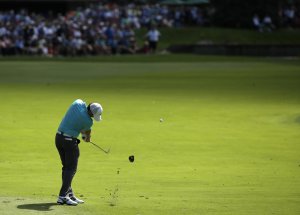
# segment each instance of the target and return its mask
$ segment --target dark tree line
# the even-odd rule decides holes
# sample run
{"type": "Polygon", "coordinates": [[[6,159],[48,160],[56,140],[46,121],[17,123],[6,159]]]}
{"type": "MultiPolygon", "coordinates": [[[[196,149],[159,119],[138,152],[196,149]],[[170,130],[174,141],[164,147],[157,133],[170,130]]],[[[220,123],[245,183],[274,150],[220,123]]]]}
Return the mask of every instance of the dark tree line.
{"type": "Polygon", "coordinates": [[[231,27],[248,27],[252,25],[252,18],[254,14],[261,16],[269,15],[272,19],[275,24],[280,24],[280,11],[282,8],[292,4],[298,4],[299,0],[290,1],[284,0],[210,0],[215,9],[215,13],[213,17],[213,23],[220,26],[231,27]]]}

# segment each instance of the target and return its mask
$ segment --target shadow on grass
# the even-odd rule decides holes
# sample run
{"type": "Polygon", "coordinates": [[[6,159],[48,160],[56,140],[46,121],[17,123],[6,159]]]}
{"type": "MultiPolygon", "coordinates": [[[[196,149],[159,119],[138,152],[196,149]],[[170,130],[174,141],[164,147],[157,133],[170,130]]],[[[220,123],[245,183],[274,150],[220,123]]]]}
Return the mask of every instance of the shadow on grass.
{"type": "Polygon", "coordinates": [[[300,116],[296,118],[295,121],[296,123],[300,124],[300,116]]]}
{"type": "Polygon", "coordinates": [[[20,209],[34,210],[39,211],[49,211],[54,210],[50,207],[58,204],[56,203],[36,203],[34,204],[26,204],[18,205],[17,208],[20,209]]]}

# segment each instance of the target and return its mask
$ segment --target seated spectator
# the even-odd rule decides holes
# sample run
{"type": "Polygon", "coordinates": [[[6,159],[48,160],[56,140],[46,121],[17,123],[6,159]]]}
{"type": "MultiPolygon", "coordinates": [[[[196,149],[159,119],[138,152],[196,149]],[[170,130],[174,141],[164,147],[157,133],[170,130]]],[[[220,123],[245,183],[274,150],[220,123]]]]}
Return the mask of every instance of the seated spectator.
{"type": "Polygon", "coordinates": [[[147,54],[148,54],[150,50],[149,47],[149,42],[148,41],[144,41],[144,43],[142,47],[138,49],[137,49],[136,53],[147,54]]]}
{"type": "Polygon", "coordinates": [[[40,37],[38,40],[38,51],[40,55],[46,56],[48,55],[48,51],[47,42],[45,38],[41,36],[40,37]]]}
{"type": "Polygon", "coordinates": [[[25,46],[24,45],[24,41],[22,37],[20,35],[15,41],[15,52],[17,55],[21,55],[24,54],[24,50],[25,46]]]}
{"type": "Polygon", "coordinates": [[[129,38],[129,50],[131,54],[135,54],[137,52],[138,48],[137,43],[135,39],[136,38],[132,36],[132,37],[129,38]]]}
{"type": "Polygon", "coordinates": [[[4,52],[5,46],[4,37],[2,36],[0,36],[0,54],[3,55],[4,55],[5,51],[4,52]]]}
{"type": "Polygon", "coordinates": [[[39,54],[38,41],[36,40],[32,40],[30,41],[29,41],[27,46],[26,49],[26,53],[28,53],[30,55],[35,55],[39,54]]]}
{"type": "Polygon", "coordinates": [[[103,54],[110,54],[111,52],[109,48],[106,43],[106,39],[104,34],[101,34],[97,36],[95,40],[95,53],[96,55],[103,54]]]}
{"type": "Polygon", "coordinates": [[[12,55],[16,54],[13,52],[15,51],[12,39],[8,36],[5,36],[0,39],[0,47],[1,51],[4,56],[12,55]]]}
{"type": "Polygon", "coordinates": [[[8,32],[6,28],[6,26],[4,26],[0,21],[0,37],[5,36],[6,36],[8,32]]]}

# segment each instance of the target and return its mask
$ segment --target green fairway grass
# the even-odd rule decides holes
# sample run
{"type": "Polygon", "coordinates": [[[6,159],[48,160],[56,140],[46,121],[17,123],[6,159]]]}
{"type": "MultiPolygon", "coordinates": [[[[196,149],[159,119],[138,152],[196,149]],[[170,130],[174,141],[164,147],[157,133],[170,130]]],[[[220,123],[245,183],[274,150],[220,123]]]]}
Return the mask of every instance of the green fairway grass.
{"type": "Polygon", "coordinates": [[[1,98],[0,113],[0,215],[32,214],[137,215],[197,215],[201,214],[256,215],[267,214],[286,215],[300,215],[300,60],[243,58],[198,58],[191,62],[183,62],[177,59],[172,62],[98,62],[78,61],[0,61],[0,94],[1,98]],[[54,142],[55,133],[61,120],[70,104],[77,98],[81,98],[88,103],[94,101],[100,102],[104,107],[103,122],[94,122],[91,139],[105,149],[112,148],[108,156],[89,143],[80,143],[80,156],[78,169],[72,185],[76,195],[85,200],[85,204],[76,207],[60,206],[55,204],[61,183],[61,164],[54,142]],[[135,162],[131,164],[127,158],[131,155],[135,155],[135,162]]]}

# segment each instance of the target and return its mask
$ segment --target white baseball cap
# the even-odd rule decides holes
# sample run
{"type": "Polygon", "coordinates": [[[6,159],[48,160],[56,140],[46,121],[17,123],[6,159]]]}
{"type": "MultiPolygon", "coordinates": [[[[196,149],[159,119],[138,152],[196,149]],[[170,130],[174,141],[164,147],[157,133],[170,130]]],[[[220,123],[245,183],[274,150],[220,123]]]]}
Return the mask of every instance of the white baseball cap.
{"type": "Polygon", "coordinates": [[[90,105],[90,109],[92,113],[94,118],[96,121],[100,121],[101,119],[101,115],[103,111],[103,110],[102,106],[98,103],[91,103],[90,105]]]}

